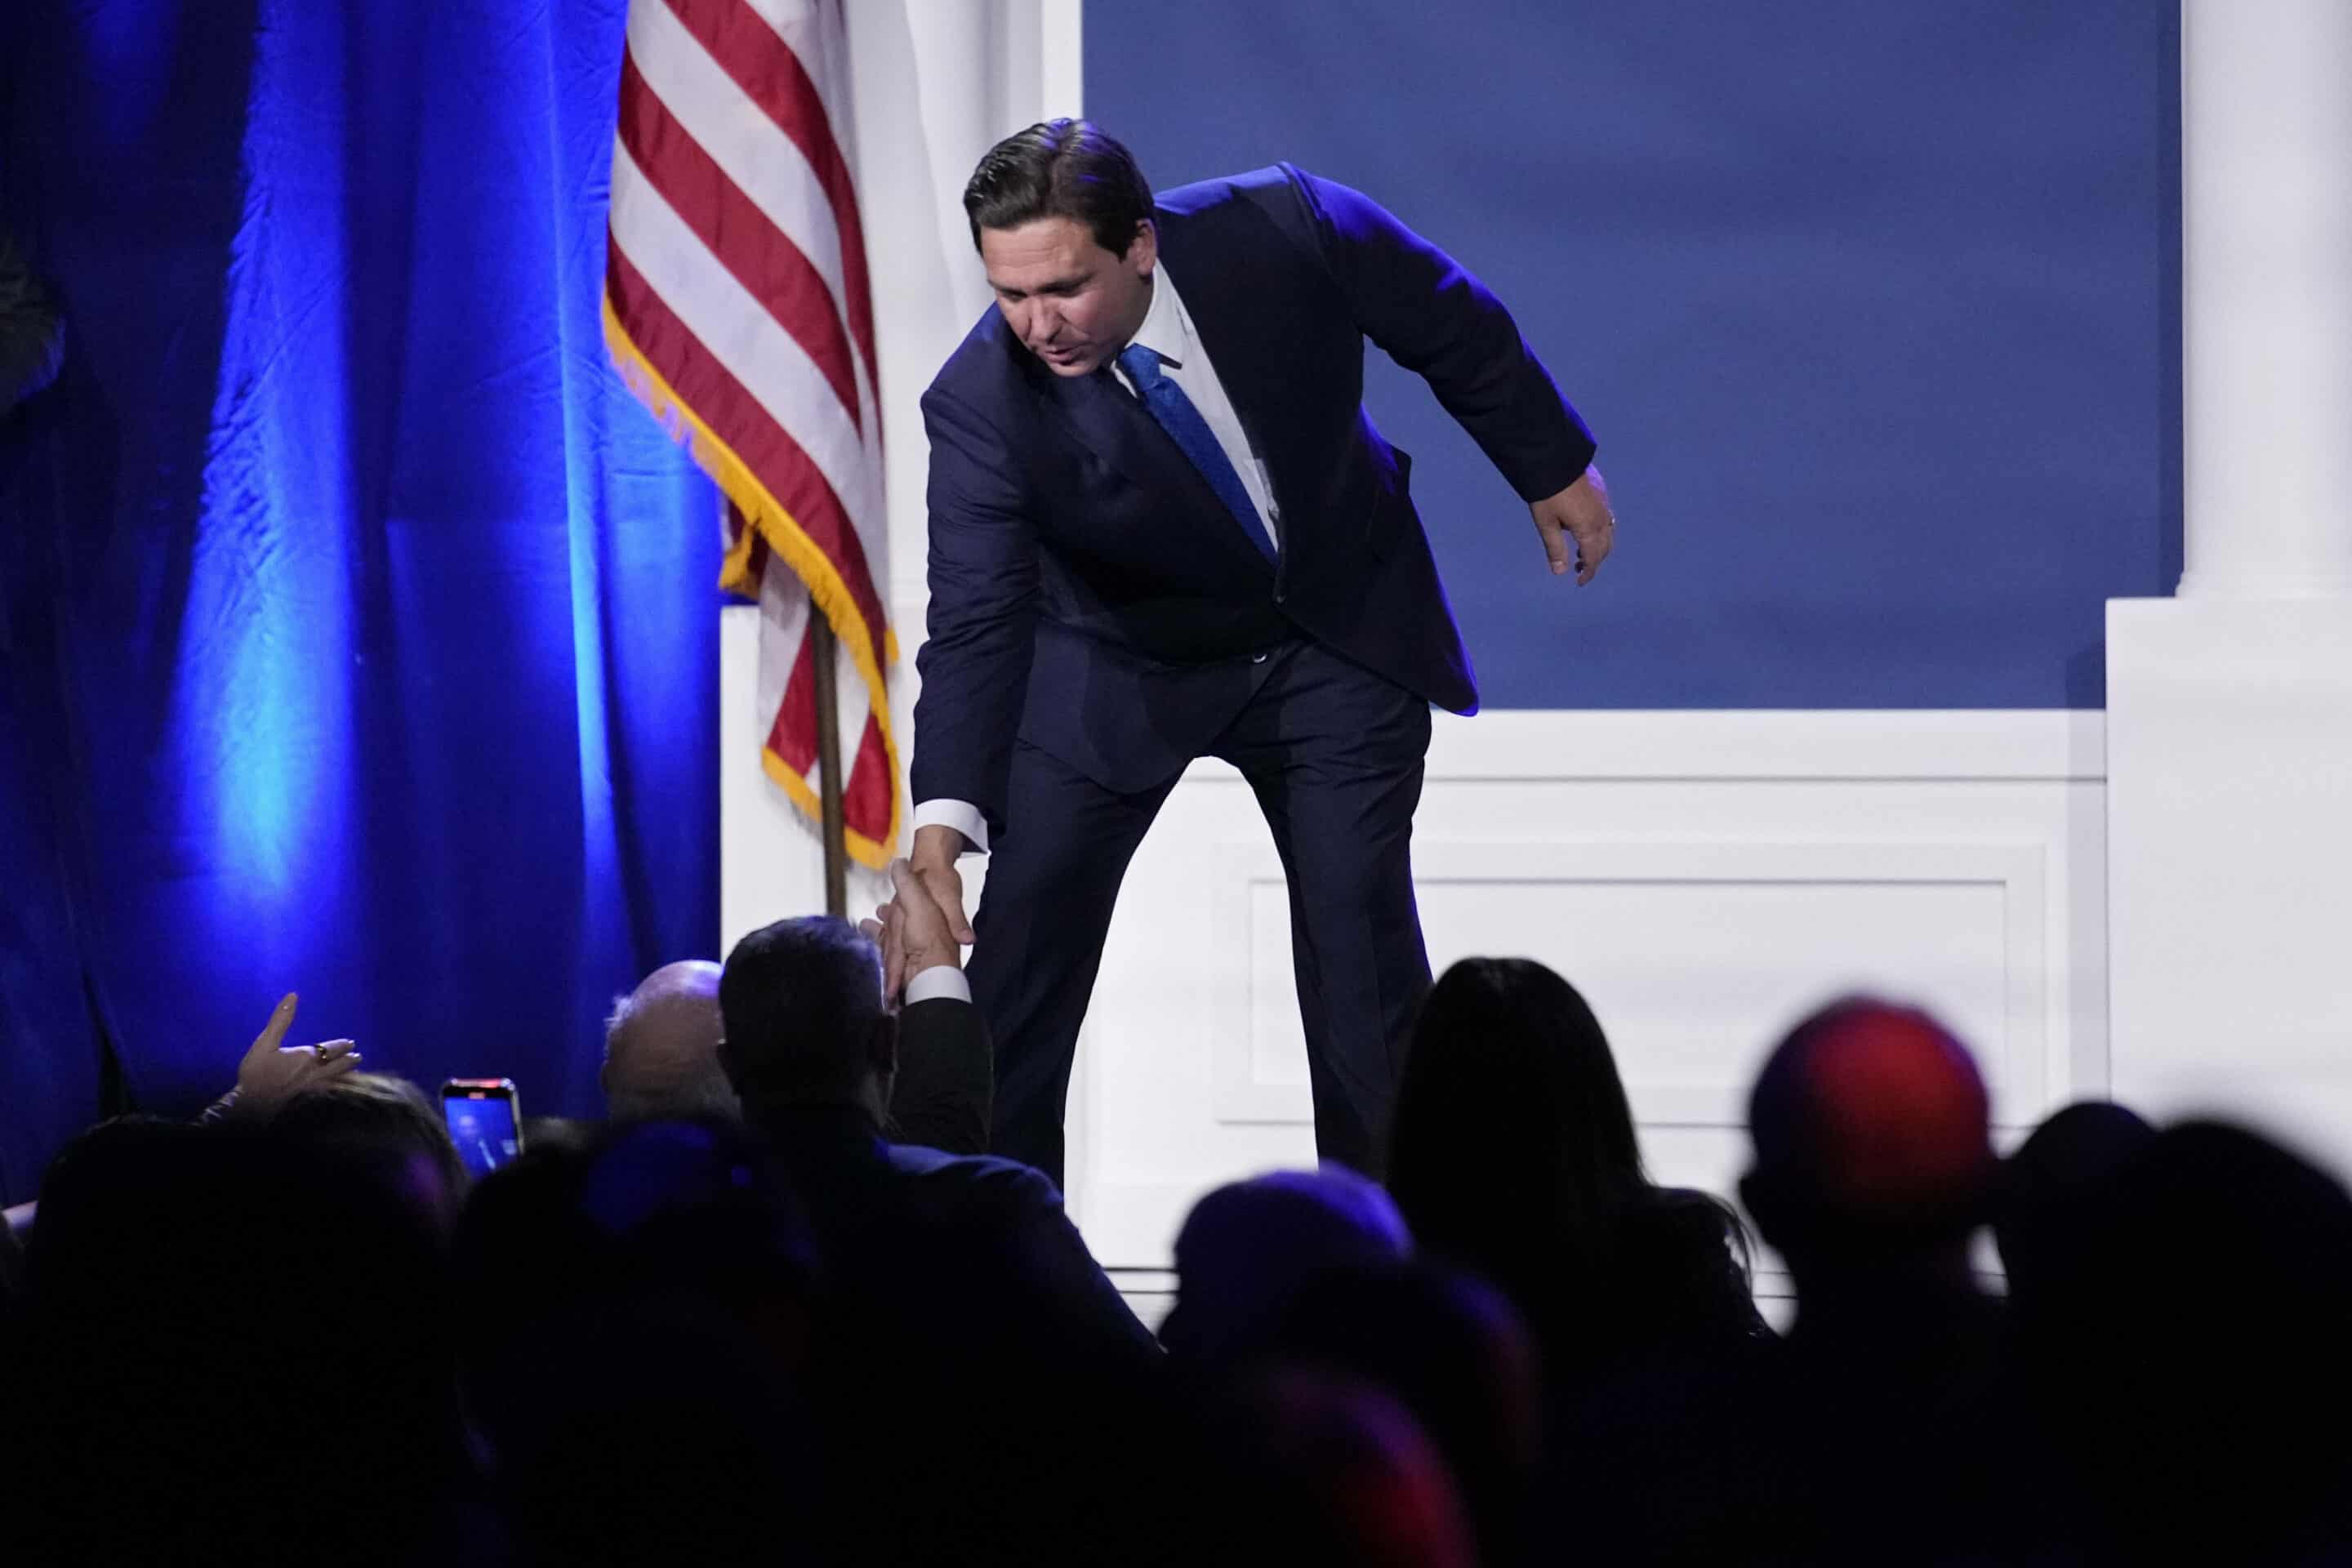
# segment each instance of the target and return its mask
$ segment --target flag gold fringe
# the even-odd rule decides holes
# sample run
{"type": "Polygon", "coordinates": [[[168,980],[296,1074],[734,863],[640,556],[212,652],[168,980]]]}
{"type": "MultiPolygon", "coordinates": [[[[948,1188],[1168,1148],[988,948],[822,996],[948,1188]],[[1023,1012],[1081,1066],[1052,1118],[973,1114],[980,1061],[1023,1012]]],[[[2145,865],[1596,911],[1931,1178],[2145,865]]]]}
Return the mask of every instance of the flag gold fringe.
{"type": "MultiPolygon", "coordinates": [[[[751,526],[735,541],[721,566],[720,588],[757,601],[761,587],[751,573],[752,531],[795,572],[848,652],[867,689],[869,704],[885,748],[891,788],[890,826],[885,843],[844,826],[847,849],[856,862],[877,871],[887,868],[900,836],[899,758],[890,719],[886,668],[899,658],[894,630],[884,626],[880,663],[875,658],[876,639],[836,567],[740,458],[676,393],[631,339],[608,297],[602,307],[606,344],[624,380],[749,520],[751,526]]],[[[821,823],[822,802],[804,778],[762,741],[762,768],[800,811],[821,823]]],[[[858,745],[855,739],[843,745],[845,771],[853,770],[858,745]]]]}

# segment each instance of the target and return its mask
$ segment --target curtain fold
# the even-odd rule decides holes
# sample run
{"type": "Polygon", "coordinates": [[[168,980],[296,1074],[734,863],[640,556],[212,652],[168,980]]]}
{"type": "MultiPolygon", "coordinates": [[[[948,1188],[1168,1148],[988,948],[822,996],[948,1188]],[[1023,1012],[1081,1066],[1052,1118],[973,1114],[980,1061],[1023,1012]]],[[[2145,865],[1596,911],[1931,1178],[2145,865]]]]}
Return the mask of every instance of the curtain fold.
{"type": "Polygon", "coordinates": [[[94,1115],[100,1034],[110,1034],[142,1108],[177,1110],[218,1091],[278,994],[302,993],[296,1037],[356,1037],[370,1064],[432,1083],[453,1073],[513,1076],[529,1113],[596,1114],[600,1018],[614,994],[662,961],[710,954],[717,942],[716,500],[606,363],[597,309],[622,23],[621,0],[411,5],[402,0],[115,0],[17,18],[1,213],[67,303],[71,337],[66,376],[5,425],[7,672],[0,724],[0,1179],[17,1202],[57,1142],[94,1115]]]}

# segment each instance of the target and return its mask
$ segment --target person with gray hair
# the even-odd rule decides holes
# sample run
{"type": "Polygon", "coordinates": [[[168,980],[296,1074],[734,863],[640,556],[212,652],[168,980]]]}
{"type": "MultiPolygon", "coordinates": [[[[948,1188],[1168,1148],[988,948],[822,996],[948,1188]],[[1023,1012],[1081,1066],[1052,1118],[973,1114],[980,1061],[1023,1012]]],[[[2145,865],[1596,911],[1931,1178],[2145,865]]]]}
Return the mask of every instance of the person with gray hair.
{"type": "Polygon", "coordinates": [[[741,1109],[720,1059],[719,1044],[723,1032],[719,1000],[720,965],[709,960],[685,960],[659,967],[617,1002],[606,1022],[604,1058],[599,1076],[611,1121],[741,1120],[741,1109]]]}

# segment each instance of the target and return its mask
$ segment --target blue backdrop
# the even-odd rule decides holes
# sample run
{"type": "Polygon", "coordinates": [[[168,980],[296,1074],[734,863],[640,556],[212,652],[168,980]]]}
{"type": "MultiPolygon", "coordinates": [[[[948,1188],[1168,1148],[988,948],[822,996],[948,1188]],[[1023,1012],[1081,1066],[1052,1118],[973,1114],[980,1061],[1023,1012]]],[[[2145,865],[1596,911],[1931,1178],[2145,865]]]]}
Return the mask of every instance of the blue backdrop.
{"type": "Polygon", "coordinates": [[[0,212],[64,300],[70,321],[66,376],[0,430],[5,678],[0,684],[0,1181],[11,1201],[27,1195],[46,1154],[110,1099],[176,1110],[219,1091],[279,993],[302,992],[297,1037],[356,1035],[370,1062],[427,1082],[454,1072],[511,1074],[530,1112],[593,1112],[599,1019],[613,994],[660,961],[711,953],[717,941],[716,515],[710,491],[608,370],[598,325],[604,195],[624,14],[623,1],[39,0],[0,19],[9,102],[0,212]]]}
{"type": "Polygon", "coordinates": [[[1494,0],[1441,8],[1409,0],[1315,5],[1195,0],[1182,5],[1089,5],[1085,15],[1086,105],[1162,187],[1287,158],[1369,192],[1475,269],[1499,294],[1592,426],[1626,526],[1599,583],[1576,594],[1543,575],[1527,512],[1415,381],[1374,354],[1368,401],[1385,433],[1415,455],[1414,486],[1491,707],[2101,707],[2103,601],[2169,592],[2179,573],[2177,6],[2143,0],[1735,3],[1719,0],[1494,0]]]}

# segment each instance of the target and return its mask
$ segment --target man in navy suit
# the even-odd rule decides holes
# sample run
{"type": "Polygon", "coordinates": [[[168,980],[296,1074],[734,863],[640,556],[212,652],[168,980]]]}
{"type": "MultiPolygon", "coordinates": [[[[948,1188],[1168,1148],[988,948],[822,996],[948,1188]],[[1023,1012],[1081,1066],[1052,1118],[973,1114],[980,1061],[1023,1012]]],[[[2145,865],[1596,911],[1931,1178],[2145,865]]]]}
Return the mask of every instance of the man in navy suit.
{"type": "Polygon", "coordinates": [[[1290,880],[1294,952],[1320,1153],[1377,1175],[1406,1031],[1430,980],[1412,889],[1409,843],[1433,704],[1474,712],[1475,682],[1408,489],[1410,458],[1383,441],[1360,405],[1365,339],[1419,374],[1529,505],[1551,570],[1588,583],[1611,548],[1613,522],[1588,432],[1496,299],[1466,271],[1362,195],[1286,164],[1153,195],[1126,149],[1085,121],[1033,125],[989,152],[962,198],[997,302],[942,367],[922,401],[930,447],[930,604],[912,768],[916,873],[974,955],[969,983],[997,1045],[993,1149],[1061,1178],[1063,1108],[1075,1047],[1123,870],[1177,776],[1198,755],[1227,759],[1253,786],[1290,880]],[[964,916],[958,858],[992,853],[976,931],[964,916]]]}

